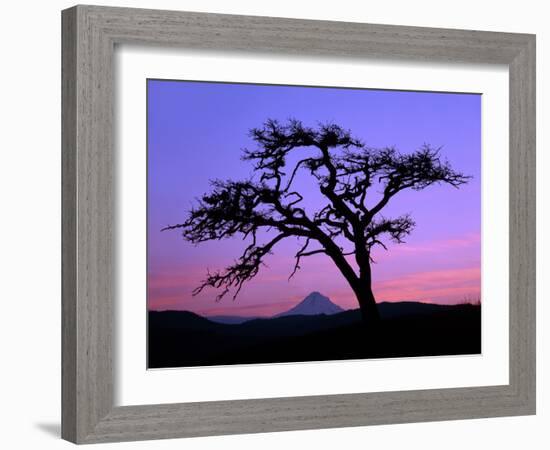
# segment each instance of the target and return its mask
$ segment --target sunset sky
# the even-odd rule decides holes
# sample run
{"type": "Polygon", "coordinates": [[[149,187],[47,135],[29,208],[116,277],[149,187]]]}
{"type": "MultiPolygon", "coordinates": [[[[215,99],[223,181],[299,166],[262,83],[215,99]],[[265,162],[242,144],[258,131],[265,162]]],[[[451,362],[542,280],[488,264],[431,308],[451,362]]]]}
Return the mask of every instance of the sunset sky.
{"type": "MultiPolygon", "coordinates": [[[[196,246],[185,242],[178,231],[160,231],[164,226],[183,222],[196,199],[209,191],[209,179],[247,179],[252,173],[251,163],[240,159],[242,148],[256,148],[248,133],[249,128],[258,127],[268,118],[284,121],[293,116],[311,127],[318,123],[334,122],[351,131],[371,147],[394,146],[404,153],[414,151],[425,143],[442,148],[442,154],[456,169],[474,178],[459,190],[446,185],[434,185],[422,191],[405,191],[397,195],[383,213],[387,218],[410,212],[417,226],[402,245],[389,244],[387,252],[381,248],[374,254],[373,289],[378,302],[409,300],[439,303],[451,303],[480,299],[481,277],[481,99],[480,95],[374,90],[148,80],[148,308],[152,310],[189,310],[204,315],[268,316],[289,309],[313,291],[319,291],[344,308],[349,309],[359,307],[344,278],[324,254],[303,259],[300,271],[288,282],[300,243],[295,238],[282,242],[268,258],[256,278],[244,286],[236,301],[229,296],[216,303],[216,290],[207,289],[194,298],[190,293],[206,275],[206,271],[224,268],[240,255],[246,244],[241,238],[206,243],[196,246]]],[[[313,191],[308,203],[314,206],[316,201],[313,191]]]]}

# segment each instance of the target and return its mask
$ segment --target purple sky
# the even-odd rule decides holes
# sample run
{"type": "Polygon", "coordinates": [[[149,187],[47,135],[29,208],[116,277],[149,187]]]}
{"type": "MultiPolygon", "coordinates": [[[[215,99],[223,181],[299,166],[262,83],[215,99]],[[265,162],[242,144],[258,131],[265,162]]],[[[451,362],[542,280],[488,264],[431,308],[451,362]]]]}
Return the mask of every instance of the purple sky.
{"type": "MultiPolygon", "coordinates": [[[[288,282],[299,242],[293,239],[281,243],[254,280],[245,285],[239,297],[233,302],[229,296],[215,303],[216,290],[207,289],[197,297],[192,297],[191,292],[205,276],[207,268],[213,270],[225,267],[241,254],[245,244],[241,239],[211,242],[195,246],[185,242],[178,231],[159,232],[163,226],[182,222],[196,199],[209,190],[209,179],[244,179],[252,174],[251,163],[240,160],[241,149],[256,147],[247,134],[250,128],[260,126],[268,117],[284,121],[293,116],[311,127],[320,122],[334,122],[350,130],[370,147],[396,146],[403,153],[411,152],[425,143],[443,147],[442,154],[456,169],[474,178],[459,190],[446,185],[435,185],[424,190],[400,192],[383,212],[387,218],[410,212],[417,225],[403,245],[389,245],[389,251],[376,251],[373,269],[374,291],[377,301],[411,300],[442,303],[453,303],[480,298],[481,160],[481,99],[480,95],[375,90],[148,80],[148,309],[173,309],[190,310],[201,314],[270,315],[290,308],[312,291],[319,291],[344,308],[357,308],[356,302],[344,279],[326,256],[316,255],[302,260],[302,269],[288,282]]],[[[312,191],[308,206],[316,206],[315,195],[312,191]]],[[[308,179],[301,179],[302,187],[308,193],[308,179]]]]}

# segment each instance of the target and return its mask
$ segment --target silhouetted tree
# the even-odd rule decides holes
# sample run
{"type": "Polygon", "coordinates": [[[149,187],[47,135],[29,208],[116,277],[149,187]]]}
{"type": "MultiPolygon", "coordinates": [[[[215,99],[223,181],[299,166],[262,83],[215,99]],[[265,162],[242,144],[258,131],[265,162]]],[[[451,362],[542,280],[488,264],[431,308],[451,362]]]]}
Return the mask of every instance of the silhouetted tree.
{"type": "Polygon", "coordinates": [[[458,187],[468,181],[469,177],[452,169],[448,162],[440,160],[439,150],[426,145],[411,154],[401,154],[394,147],[371,148],[336,124],[320,125],[316,128],[305,127],[299,120],[290,120],[285,124],[270,119],[260,128],[252,129],[250,133],[257,146],[256,150],[244,150],[243,160],[253,161],[256,176],[244,181],[212,181],[212,192],[203,195],[183,223],[167,227],[163,230],[181,229],[186,240],[194,244],[238,236],[249,239],[249,244],[235,263],[221,271],[207,274],[206,279],[192,292],[196,295],[206,287],[221,288],[216,300],[222,299],[233,287],[235,299],[245,282],[256,276],[264,259],[280,241],[292,237],[298,237],[303,243],[295,255],[295,265],[290,277],[299,269],[302,259],[312,255],[323,254],[330,258],[348,282],[357,299],[364,322],[374,324],[380,319],[372,289],[371,257],[372,249],[377,245],[387,249],[383,237],[400,244],[416,225],[409,214],[390,219],[379,214],[396,194],[406,189],[421,190],[435,183],[445,183],[458,187]],[[297,173],[302,170],[312,176],[326,204],[317,211],[308,213],[303,205],[305,193],[294,189],[297,173]],[[291,152],[306,153],[288,167],[291,152]],[[259,230],[270,231],[268,241],[260,243],[259,230]],[[354,261],[348,261],[347,255],[353,255],[354,261]],[[370,197],[378,191],[374,202],[370,197]]]}

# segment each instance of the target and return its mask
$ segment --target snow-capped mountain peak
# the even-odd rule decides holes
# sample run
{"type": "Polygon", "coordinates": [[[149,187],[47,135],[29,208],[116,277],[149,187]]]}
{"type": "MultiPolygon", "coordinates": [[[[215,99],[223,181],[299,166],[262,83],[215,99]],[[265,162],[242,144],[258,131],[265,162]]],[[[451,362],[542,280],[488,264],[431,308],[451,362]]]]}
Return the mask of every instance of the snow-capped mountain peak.
{"type": "Polygon", "coordinates": [[[329,315],[345,311],[341,307],[332,302],[329,298],[315,291],[309,294],[305,299],[295,306],[287,311],[284,312],[277,315],[277,317],[296,315],[318,315],[322,314],[329,315]]]}

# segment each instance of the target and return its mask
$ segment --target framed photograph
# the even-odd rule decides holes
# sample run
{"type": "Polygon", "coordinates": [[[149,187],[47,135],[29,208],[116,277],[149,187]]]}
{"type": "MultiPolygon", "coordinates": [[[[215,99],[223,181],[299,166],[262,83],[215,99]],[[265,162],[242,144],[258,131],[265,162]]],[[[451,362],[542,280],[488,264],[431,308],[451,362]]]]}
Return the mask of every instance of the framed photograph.
{"type": "Polygon", "coordinates": [[[76,6],[63,12],[63,331],[62,436],[75,444],[535,414],[535,39],[534,35],[87,6],[76,6]]]}

